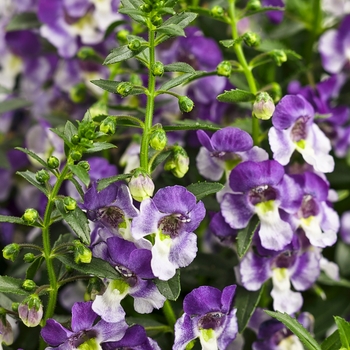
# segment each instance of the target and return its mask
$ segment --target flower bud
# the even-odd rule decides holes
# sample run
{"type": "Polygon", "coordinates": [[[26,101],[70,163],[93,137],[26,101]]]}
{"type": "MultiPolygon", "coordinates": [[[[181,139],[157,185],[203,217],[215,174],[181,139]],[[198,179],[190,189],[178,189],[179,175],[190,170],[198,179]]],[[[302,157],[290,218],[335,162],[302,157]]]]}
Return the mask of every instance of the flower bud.
{"type": "Polygon", "coordinates": [[[22,283],[22,288],[27,291],[32,291],[37,287],[36,283],[33,280],[27,279],[22,283]]]}
{"type": "Polygon", "coordinates": [[[167,144],[167,138],[166,133],[162,128],[158,128],[158,129],[153,130],[150,136],[149,140],[149,144],[154,150],[159,151],[163,150],[167,144]]]}
{"type": "Polygon", "coordinates": [[[48,167],[51,169],[56,169],[58,168],[60,163],[58,158],[54,156],[50,156],[47,160],[48,167]]]}
{"type": "Polygon", "coordinates": [[[256,97],[255,101],[253,105],[253,110],[252,115],[259,119],[266,120],[267,120],[271,118],[274,112],[275,108],[274,102],[270,96],[267,92],[261,92],[256,95],[256,97]]]}
{"type": "Polygon", "coordinates": [[[96,57],[96,53],[94,49],[92,47],[86,46],[81,48],[80,49],[77,53],[77,57],[82,60],[86,60],[90,58],[96,57]]]}
{"type": "Polygon", "coordinates": [[[136,170],[130,180],[128,185],[131,194],[134,199],[140,202],[145,199],[150,197],[153,196],[154,191],[155,187],[153,182],[151,178],[146,174],[136,170]]]}
{"type": "Polygon", "coordinates": [[[166,171],[170,171],[178,178],[182,178],[187,172],[189,168],[189,158],[185,150],[180,146],[174,146],[173,150],[173,154],[169,160],[165,163],[164,168],[166,171]]]}
{"type": "Polygon", "coordinates": [[[107,117],[107,118],[103,120],[103,121],[100,125],[99,130],[104,133],[107,134],[112,135],[115,133],[116,129],[116,119],[112,117],[107,117]]]}
{"type": "Polygon", "coordinates": [[[86,97],[87,91],[86,85],[83,83],[78,83],[71,89],[69,95],[70,95],[70,99],[75,103],[80,103],[84,101],[86,97]]]}
{"type": "Polygon", "coordinates": [[[5,315],[2,317],[0,317],[0,349],[1,347],[1,343],[3,343],[6,345],[10,345],[13,343],[14,339],[12,327],[8,320],[7,320],[5,315]]]}
{"type": "Polygon", "coordinates": [[[32,263],[35,259],[35,255],[32,253],[26,253],[23,258],[24,262],[28,263],[32,263]]]}
{"type": "Polygon", "coordinates": [[[77,240],[75,240],[74,242],[73,240],[74,250],[74,259],[75,263],[79,264],[84,263],[82,264],[87,264],[91,262],[92,257],[92,253],[90,249],[85,246],[84,244],[77,240]]]}
{"type": "Polygon", "coordinates": [[[178,100],[180,110],[183,112],[189,112],[193,110],[194,104],[192,100],[186,96],[180,96],[178,100]]]}
{"type": "Polygon", "coordinates": [[[260,0],[249,0],[247,6],[247,10],[255,11],[260,9],[262,7],[261,2],[260,0]]]}
{"type": "Polygon", "coordinates": [[[36,179],[40,184],[44,184],[50,179],[50,175],[49,174],[45,169],[42,169],[38,171],[35,175],[36,179]]]}
{"type": "Polygon", "coordinates": [[[40,299],[37,294],[32,294],[23,301],[19,304],[18,310],[19,316],[23,322],[27,327],[36,327],[40,322],[42,318],[43,314],[43,307],[40,299]]]}
{"type": "Polygon", "coordinates": [[[79,135],[75,134],[76,135],[72,135],[71,140],[71,142],[75,145],[76,145],[80,142],[80,138],[79,135]]]}
{"type": "Polygon", "coordinates": [[[77,165],[87,171],[91,170],[90,169],[90,163],[89,165],[88,161],[80,161],[77,165]]]}
{"type": "Polygon", "coordinates": [[[127,38],[130,33],[128,30],[124,29],[122,30],[120,30],[117,34],[117,39],[122,43],[127,43],[127,38]]]}
{"type": "Polygon", "coordinates": [[[67,196],[68,197],[65,197],[63,201],[64,207],[66,211],[72,211],[76,209],[77,204],[76,200],[71,197],[67,196]]]}
{"type": "Polygon", "coordinates": [[[151,19],[151,23],[155,26],[157,27],[160,26],[163,22],[163,20],[161,16],[155,15],[157,16],[153,16],[151,19]]]}
{"type": "Polygon", "coordinates": [[[123,97],[125,97],[129,95],[133,88],[133,85],[131,83],[127,82],[123,82],[119,83],[115,91],[123,97]]]}
{"type": "Polygon", "coordinates": [[[282,50],[274,49],[276,50],[273,50],[269,53],[270,55],[273,59],[277,65],[277,66],[281,66],[282,64],[283,63],[287,61],[287,57],[286,53],[282,50]]]}
{"type": "Polygon", "coordinates": [[[20,303],[18,302],[13,302],[11,305],[11,307],[12,311],[17,312],[18,312],[18,310],[20,303]]]}
{"type": "Polygon", "coordinates": [[[133,73],[130,76],[130,83],[134,85],[139,85],[139,86],[143,85],[143,82],[139,74],[133,73]]]}
{"type": "Polygon", "coordinates": [[[246,45],[251,47],[255,47],[259,45],[260,43],[260,36],[256,33],[252,32],[248,32],[243,35],[243,39],[246,45]]]}
{"type": "Polygon", "coordinates": [[[32,208],[29,208],[28,210],[27,208],[22,216],[22,220],[26,222],[28,224],[34,224],[37,220],[39,216],[38,211],[32,208]]]}
{"type": "Polygon", "coordinates": [[[15,261],[20,251],[20,247],[17,243],[13,243],[4,247],[2,251],[3,253],[3,257],[8,260],[15,261]]]}
{"type": "Polygon", "coordinates": [[[128,48],[132,51],[136,51],[140,49],[141,47],[141,41],[137,39],[135,39],[131,40],[128,44],[128,48]]]}
{"type": "Polygon", "coordinates": [[[153,8],[152,5],[148,4],[144,4],[140,6],[140,10],[145,13],[149,13],[151,12],[153,8]]]}
{"type": "Polygon", "coordinates": [[[158,62],[155,62],[152,68],[152,74],[155,76],[161,76],[159,77],[163,76],[164,72],[164,66],[160,61],[156,61],[158,62]]]}
{"type": "Polygon", "coordinates": [[[232,70],[232,66],[230,62],[228,61],[223,61],[217,66],[216,71],[219,76],[223,76],[228,77],[230,76],[232,70]]]}
{"type": "Polygon", "coordinates": [[[224,13],[224,9],[220,6],[216,5],[218,6],[214,6],[211,10],[211,14],[212,16],[217,18],[219,17],[223,17],[224,13]]]}
{"type": "Polygon", "coordinates": [[[75,160],[73,161],[78,161],[82,158],[82,154],[81,152],[77,150],[72,150],[74,151],[71,151],[70,155],[71,159],[75,160]]]}

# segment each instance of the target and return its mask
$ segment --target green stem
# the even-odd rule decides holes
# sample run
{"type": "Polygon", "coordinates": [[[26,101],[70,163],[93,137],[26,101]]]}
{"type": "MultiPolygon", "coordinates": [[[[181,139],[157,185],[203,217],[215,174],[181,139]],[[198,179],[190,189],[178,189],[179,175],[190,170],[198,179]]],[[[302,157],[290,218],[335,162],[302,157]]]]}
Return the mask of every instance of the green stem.
{"type": "Polygon", "coordinates": [[[162,310],[165,316],[170,327],[173,328],[176,322],[176,317],[172,307],[169,300],[166,300],[163,306],[162,310]]]}
{"type": "MultiPolygon", "coordinates": [[[[249,87],[251,93],[255,94],[257,93],[257,89],[254,77],[252,73],[252,67],[249,66],[247,62],[242,48],[241,43],[236,43],[233,47],[236,54],[238,60],[241,65],[249,87]]],[[[231,21],[232,33],[232,37],[234,41],[239,38],[237,27],[237,21],[235,13],[235,0],[228,0],[229,4],[229,14],[231,21]]],[[[255,145],[259,145],[259,138],[260,130],[259,121],[256,117],[252,117],[252,135],[255,145]]]]}
{"type": "Polygon", "coordinates": [[[140,159],[140,166],[144,171],[148,172],[148,164],[149,134],[152,127],[153,115],[154,110],[155,88],[155,77],[152,73],[152,68],[155,62],[155,33],[153,29],[149,29],[149,49],[150,65],[149,74],[148,89],[149,93],[147,96],[147,101],[144,128],[141,142],[140,159]]]}

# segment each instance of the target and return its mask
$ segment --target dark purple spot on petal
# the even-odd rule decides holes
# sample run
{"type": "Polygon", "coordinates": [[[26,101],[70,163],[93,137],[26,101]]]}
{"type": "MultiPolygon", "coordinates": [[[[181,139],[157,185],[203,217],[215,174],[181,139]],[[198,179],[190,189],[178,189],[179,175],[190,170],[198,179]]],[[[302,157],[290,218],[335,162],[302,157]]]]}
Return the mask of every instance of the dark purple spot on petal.
{"type": "Polygon", "coordinates": [[[224,314],[220,312],[210,312],[212,313],[208,313],[199,319],[198,324],[198,328],[201,329],[214,329],[214,330],[220,327],[223,323],[225,319],[225,314],[224,314]]]}
{"type": "Polygon", "coordinates": [[[305,140],[307,138],[308,130],[307,121],[311,118],[306,116],[305,116],[298,119],[292,128],[291,133],[291,137],[293,142],[297,142],[301,140],[305,140]]]}
{"type": "Polygon", "coordinates": [[[317,203],[311,195],[307,195],[303,197],[303,199],[301,207],[299,211],[299,216],[303,218],[307,218],[311,216],[316,216],[319,212],[320,211],[319,207],[317,203]]]}
{"type": "Polygon", "coordinates": [[[267,185],[262,185],[264,186],[259,186],[249,191],[248,196],[250,203],[254,205],[271,200],[276,200],[277,196],[276,190],[271,187],[267,185]]]}

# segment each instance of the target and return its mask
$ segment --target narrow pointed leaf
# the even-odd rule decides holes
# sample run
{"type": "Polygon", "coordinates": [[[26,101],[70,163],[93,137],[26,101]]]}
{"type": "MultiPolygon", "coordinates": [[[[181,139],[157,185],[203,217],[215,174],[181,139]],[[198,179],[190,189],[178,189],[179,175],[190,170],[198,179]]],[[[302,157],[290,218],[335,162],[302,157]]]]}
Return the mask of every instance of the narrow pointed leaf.
{"type": "Polygon", "coordinates": [[[132,176],[130,175],[132,174],[122,174],[118,175],[102,179],[98,181],[98,188],[97,186],[98,191],[100,191],[107,187],[111,184],[120,180],[125,180],[132,176]]]}
{"type": "Polygon", "coordinates": [[[7,276],[0,276],[0,292],[7,293],[22,295],[26,296],[31,294],[22,288],[23,280],[7,276]]]}
{"type": "Polygon", "coordinates": [[[127,45],[125,45],[115,49],[114,48],[106,58],[103,64],[107,65],[119,62],[126,60],[135,56],[147,48],[147,46],[142,46],[137,50],[130,50],[127,45]]]}
{"type": "Polygon", "coordinates": [[[40,21],[38,20],[37,15],[33,12],[22,12],[24,13],[20,13],[13,16],[12,17],[9,23],[6,28],[6,31],[13,31],[24,30],[28,29],[39,28],[41,25],[40,21]]]}
{"type": "Polygon", "coordinates": [[[37,188],[47,196],[48,195],[48,191],[46,187],[40,184],[36,179],[35,174],[28,170],[24,172],[17,172],[15,173],[21,176],[34,186],[37,188]]]}
{"type": "Polygon", "coordinates": [[[117,148],[118,147],[113,144],[105,142],[95,142],[92,147],[90,147],[84,151],[84,152],[89,154],[102,151],[103,150],[105,150],[113,148],[117,148]]]}
{"type": "Polygon", "coordinates": [[[84,185],[88,187],[90,182],[90,178],[88,172],[82,167],[78,165],[69,165],[69,168],[73,173],[75,175],[82,181],[84,185]]]}
{"type": "Polygon", "coordinates": [[[345,349],[349,349],[350,347],[350,323],[338,316],[335,316],[334,319],[337,325],[340,339],[342,345],[345,349]]]}
{"type": "Polygon", "coordinates": [[[176,125],[164,125],[163,128],[166,131],[189,130],[203,130],[216,131],[221,129],[221,127],[212,123],[204,121],[184,120],[180,121],[176,121],[176,125]]]}
{"type": "Polygon", "coordinates": [[[208,195],[216,193],[223,189],[224,185],[220,183],[210,182],[197,182],[199,183],[190,184],[190,185],[186,187],[188,191],[192,192],[196,197],[197,200],[200,200],[208,195]]]}
{"type": "Polygon", "coordinates": [[[342,344],[341,343],[340,339],[339,332],[340,331],[336,330],[328,337],[322,342],[321,347],[322,350],[327,350],[340,349],[342,344]]]}
{"type": "Polygon", "coordinates": [[[166,82],[159,87],[159,90],[167,91],[168,90],[175,87],[180,85],[184,83],[190,79],[194,74],[192,73],[185,73],[181,75],[166,82]]]}
{"type": "Polygon", "coordinates": [[[254,215],[245,229],[240,230],[237,236],[237,252],[240,258],[241,258],[245,255],[249,248],[253,237],[256,230],[259,224],[259,219],[257,215],[254,215]]]}
{"type": "Polygon", "coordinates": [[[164,71],[169,72],[176,72],[191,73],[195,73],[195,69],[193,67],[186,63],[182,62],[175,62],[177,63],[169,64],[164,66],[164,71]]]}
{"type": "Polygon", "coordinates": [[[151,171],[153,172],[157,167],[159,165],[164,161],[171,155],[172,151],[168,150],[170,151],[164,151],[159,154],[155,159],[152,164],[151,171]]]}
{"type": "Polygon", "coordinates": [[[238,89],[233,89],[229,91],[226,91],[222,94],[218,95],[217,98],[220,102],[232,103],[243,102],[251,102],[255,100],[255,95],[247,91],[242,90],[238,89]]]}
{"type": "Polygon", "coordinates": [[[172,36],[185,36],[185,33],[182,27],[176,24],[170,24],[166,25],[163,25],[158,28],[157,27],[157,32],[162,34],[166,34],[172,36]]]}
{"type": "Polygon", "coordinates": [[[47,163],[41,158],[38,155],[26,148],[19,147],[15,147],[15,149],[27,154],[28,155],[34,159],[44,167],[49,169],[47,163]]]}
{"type": "Polygon", "coordinates": [[[175,301],[179,297],[181,289],[180,278],[180,272],[178,268],[174,277],[167,281],[163,281],[158,279],[155,279],[155,283],[160,293],[169,300],[173,300],[175,301]]]}
{"type": "Polygon", "coordinates": [[[29,267],[26,272],[26,279],[30,279],[33,280],[36,274],[36,273],[42,264],[45,260],[43,256],[39,256],[41,257],[38,257],[33,261],[29,267]]]}
{"type": "Polygon", "coordinates": [[[0,114],[10,111],[31,106],[32,103],[22,98],[15,98],[11,99],[0,102],[0,114]]]}

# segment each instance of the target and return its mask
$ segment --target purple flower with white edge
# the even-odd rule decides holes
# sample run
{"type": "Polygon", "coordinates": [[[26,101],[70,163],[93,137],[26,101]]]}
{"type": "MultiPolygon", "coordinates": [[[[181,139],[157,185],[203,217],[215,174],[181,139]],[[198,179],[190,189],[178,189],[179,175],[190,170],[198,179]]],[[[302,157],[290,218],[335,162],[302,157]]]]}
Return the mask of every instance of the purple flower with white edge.
{"type": "Polygon", "coordinates": [[[197,136],[202,146],[196,159],[198,169],[200,174],[207,179],[214,181],[220,180],[225,170],[229,171],[242,161],[251,160],[259,161],[266,160],[268,157],[267,153],[263,150],[257,147],[253,147],[253,141],[250,135],[246,132],[237,128],[231,127],[227,127],[217,131],[210,137],[202,130],[197,130],[197,136]],[[250,159],[252,157],[255,159],[250,159]]]}
{"type": "Polygon", "coordinates": [[[76,302],[72,308],[72,313],[71,330],[66,329],[59,323],[53,319],[48,319],[45,326],[41,331],[41,335],[45,342],[50,346],[48,349],[73,350],[78,348],[95,349],[101,349],[101,343],[112,341],[118,341],[124,336],[128,326],[124,319],[119,322],[113,323],[109,323],[103,320],[99,320],[95,325],[95,321],[98,316],[92,309],[92,302],[76,302]]]}
{"type": "Polygon", "coordinates": [[[338,29],[331,29],[327,31],[320,37],[318,49],[320,53],[323,67],[327,72],[332,73],[338,73],[343,70],[344,66],[348,66],[350,57],[348,48],[350,41],[350,15],[346,15],[342,21],[338,29]]]}
{"type": "Polygon", "coordinates": [[[263,246],[267,249],[276,250],[281,250],[287,244],[291,242],[293,235],[293,230],[289,223],[285,221],[281,218],[281,213],[285,214],[294,214],[299,209],[302,198],[302,194],[300,188],[293,179],[284,173],[284,168],[277,162],[273,160],[269,160],[261,162],[255,162],[249,161],[241,163],[232,170],[229,179],[229,183],[231,188],[234,193],[226,193],[221,204],[221,212],[226,221],[232,228],[239,229],[245,228],[254,214],[257,214],[260,220],[260,228],[258,232],[263,246]]]}
{"type": "Polygon", "coordinates": [[[224,288],[222,292],[216,288],[208,286],[202,286],[193,290],[184,299],[183,308],[185,313],[177,321],[175,325],[175,338],[173,350],[184,350],[189,343],[195,339],[199,338],[202,348],[207,350],[214,349],[225,350],[236,337],[238,329],[236,314],[236,309],[232,307],[234,295],[235,295],[236,285],[231,285],[224,288]]]}
{"type": "Polygon", "coordinates": [[[290,314],[297,312],[301,308],[303,301],[302,294],[291,290],[291,282],[296,291],[303,291],[311,287],[316,280],[320,272],[320,256],[319,252],[309,245],[302,231],[299,230],[298,234],[294,234],[292,242],[279,251],[265,249],[261,244],[260,238],[256,235],[254,239],[255,251],[249,251],[240,263],[239,272],[242,285],[248,290],[254,291],[260,289],[263,283],[272,277],[273,290],[272,288],[271,295],[274,300],[273,309],[290,314]]]}
{"type": "Polygon", "coordinates": [[[159,190],[155,195],[153,199],[149,198],[142,201],[140,207],[140,212],[139,216],[135,217],[132,222],[132,234],[135,239],[140,239],[150,234],[154,234],[154,244],[152,248],[152,259],[151,264],[154,275],[162,280],[168,280],[174,276],[177,268],[187,266],[192,262],[196,255],[197,251],[197,235],[193,232],[199,225],[205,215],[205,209],[203,203],[200,201],[196,204],[196,197],[184,187],[176,185],[166,187],[159,190]]]}
{"type": "Polygon", "coordinates": [[[333,245],[337,239],[337,234],[340,225],[339,221],[339,217],[335,210],[333,209],[327,204],[329,189],[329,184],[319,176],[314,173],[306,172],[304,174],[292,175],[292,178],[301,186],[303,193],[303,199],[300,207],[294,218],[296,225],[301,227],[304,231],[311,244],[314,246],[322,248],[333,245]]]}
{"type": "Polygon", "coordinates": [[[107,343],[103,344],[102,349],[105,350],[116,350],[114,349],[123,350],[161,350],[157,343],[152,339],[148,337],[145,330],[142,326],[138,325],[133,325],[132,327],[128,328],[123,338],[116,342],[107,343]]]}
{"type": "Polygon", "coordinates": [[[330,141],[320,129],[313,121],[314,117],[314,110],[310,103],[304,99],[301,95],[285,95],[277,105],[272,120],[273,126],[269,132],[269,141],[273,154],[274,159],[283,165],[287,165],[295,149],[302,155],[305,161],[313,166],[315,171],[324,172],[332,172],[334,168],[334,158],[328,154],[331,149],[331,145],[330,141]]]}
{"type": "Polygon", "coordinates": [[[103,295],[97,295],[92,306],[93,310],[107,322],[117,322],[125,317],[125,313],[120,304],[121,300],[127,295],[134,297],[134,308],[139,313],[151,313],[154,308],[158,309],[162,307],[166,299],[159,291],[155,284],[150,279],[155,278],[151,268],[152,252],[147,249],[139,249],[132,243],[117,237],[107,238],[107,242],[101,242],[93,247],[93,255],[110,263],[121,275],[121,279],[109,281],[107,289],[103,295]]]}
{"type": "Polygon", "coordinates": [[[235,242],[238,232],[238,230],[231,228],[226,222],[221,212],[217,212],[212,218],[209,225],[210,230],[212,233],[214,235],[219,239],[222,244],[226,244],[230,246],[235,242]]]}

